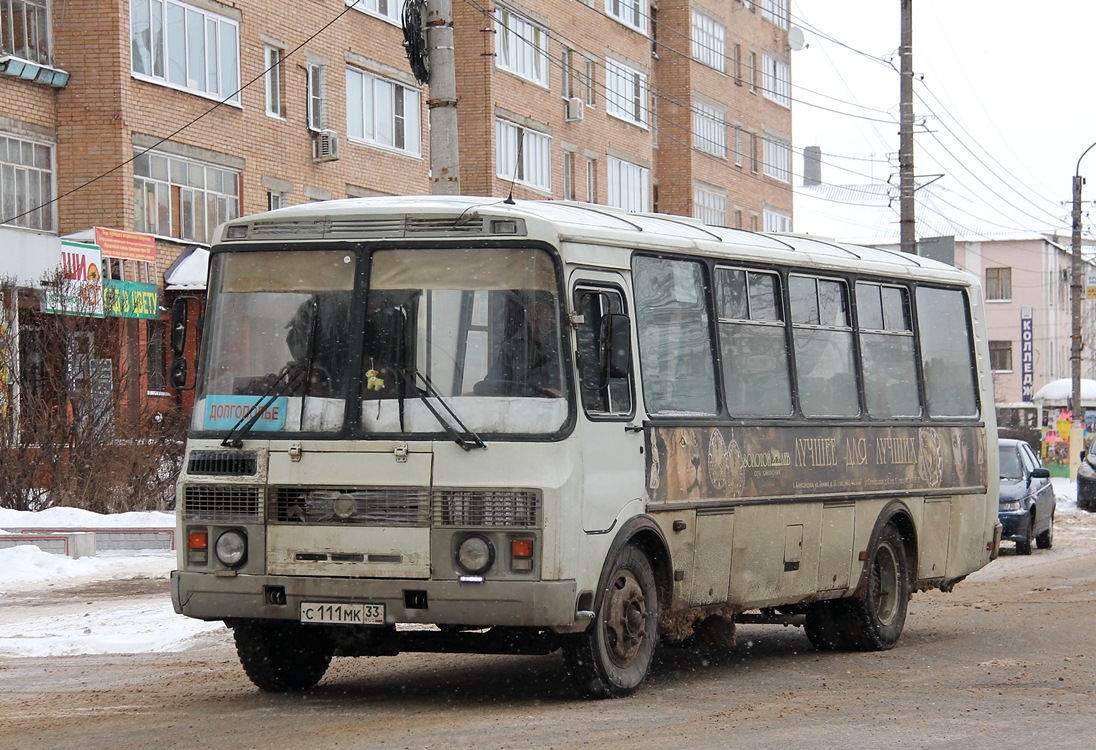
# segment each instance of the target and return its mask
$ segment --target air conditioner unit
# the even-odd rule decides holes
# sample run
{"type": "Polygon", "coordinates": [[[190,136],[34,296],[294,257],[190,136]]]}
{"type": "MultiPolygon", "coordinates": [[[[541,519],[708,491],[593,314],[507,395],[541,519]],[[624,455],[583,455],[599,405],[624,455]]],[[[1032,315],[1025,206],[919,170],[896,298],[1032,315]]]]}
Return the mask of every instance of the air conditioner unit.
{"type": "Polygon", "coordinates": [[[339,159],[339,141],[337,132],[330,129],[324,129],[317,132],[313,138],[313,160],[316,162],[327,162],[334,161],[339,159]]]}
{"type": "Polygon", "coordinates": [[[565,117],[566,121],[581,121],[584,117],[584,109],[585,103],[580,97],[572,97],[566,100],[566,112],[565,117]]]}

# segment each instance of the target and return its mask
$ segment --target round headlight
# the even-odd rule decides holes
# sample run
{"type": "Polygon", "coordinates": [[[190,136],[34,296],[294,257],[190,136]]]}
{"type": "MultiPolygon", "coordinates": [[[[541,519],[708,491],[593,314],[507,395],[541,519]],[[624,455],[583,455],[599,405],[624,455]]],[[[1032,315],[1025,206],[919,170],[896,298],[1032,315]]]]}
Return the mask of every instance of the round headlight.
{"type": "Polygon", "coordinates": [[[492,566],[495,558],[495,551],[493,545],[486,537],[479,535],[471,535],[462,540],[457,551],[457,564],[461,569],[470,574],[482,574],[492,566]]]}
{"type": "Polygon", "coordinates": [[[242,531],[236,530],[229,530],[222,533],[216,541],[215,550],[218,560],[226,566],[235,567],[239,565],[245,560],[247,548],[246,539],[242,531]]]}

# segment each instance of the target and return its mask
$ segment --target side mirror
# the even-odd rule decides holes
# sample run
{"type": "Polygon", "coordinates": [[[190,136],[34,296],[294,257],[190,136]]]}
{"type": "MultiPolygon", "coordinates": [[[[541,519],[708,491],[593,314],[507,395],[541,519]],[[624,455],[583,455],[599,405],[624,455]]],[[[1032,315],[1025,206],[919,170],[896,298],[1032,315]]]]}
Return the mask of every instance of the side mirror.
{"type": "Polygon", "coordinates": [[[177,357],[170,363],[169,377],[169,381],[172,387],[178,390],[182,390],[186,383],[188,372],[188,364],[186,359],[182,357],[177,357]]]}
{"type": "Polygon", "coordinates": [[[603,318],[603,333],[602,337],[603,353],[603,361],[605,365],[605,373],[608,378],[625,378],[629,376],[631,371],[631,330],[629,316],[622,314],[611,314],[603,318]]]}
{"type": "Polygon", "coordinates": [[[1032,479],[1050,479],[1050,470],[1044,467],[1040,467],[1033,470],[1030,475],[1032,479]]]}
{"type": "MultiPolygon", "coordinates": [[[[181,297],[174,300],[172,305],[171,316],[170,344],[172,353],[178,358],[183,356],[186,345],[189,309],[189,297],[181,297]]],[[[174,372],[175,363],[171,365],[174,372]]]]}

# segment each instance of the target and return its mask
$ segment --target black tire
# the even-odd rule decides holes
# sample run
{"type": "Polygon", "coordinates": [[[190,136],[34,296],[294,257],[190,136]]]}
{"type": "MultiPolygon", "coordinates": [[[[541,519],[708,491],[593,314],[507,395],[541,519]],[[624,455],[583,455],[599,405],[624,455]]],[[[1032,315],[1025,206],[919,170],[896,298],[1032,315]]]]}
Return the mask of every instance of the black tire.
{"type": "Polygon", "coordinates": [[[1031,555],[1033,548],[1033,541],[1035,521],[1034,513],[1030,518],[1027,537],[1022,541],[1016,541],[1015,548],[1017,555],[1031,555]]]}
{"type": "Polygon", "coordinates": [[[1039,549],[1050,549],[1053,547],[1054,531],[1054,517],[1052,513],[1048,528],[1036,536],[1036,544],[1039,549]]]}
{"type": "Polygon", "coordinates": [[[584,633],[568,636],[563,641],[564,663],[569,677],[583,695],[593,698],[623,697],[634,692],[647,677],[658,639],[658,594],[653,570],[645,554],[635,545],[627,545],[621,550],[608,577],[594,621],[584,633]]]}
{"type": "Polygon", "coordinates": [[[324,630],[295,623],[256,622],[241,623],[235,626],[234,637],[239,659],[247,676],[261,691],[272,692],[303,691],[314,687],[324,675],[330,663],[334,650],[333,642],[324,630]]]}
{"type": "Polygon", "coordinates": [[[848,601],[841,599],[813,603],[807,610],[804,625],[804,630],[811,644],[819,651],[837,651],[850,649],[850,643],[847,635],[848,619],[848,601]]]}
{"type": "Polygon", "coordinates": [[[844,631],[850,648],[863,651],[879,651],[891,649],[898,641],[904,626],[910,593],[910,585],[905,547],[901,534],[893,524],[888,523],[882,530],[868,557],[866,587],[861,595],[843,601],[841,607],[847,607],[843,618],[838,618],[837,625],[844,631]]]}

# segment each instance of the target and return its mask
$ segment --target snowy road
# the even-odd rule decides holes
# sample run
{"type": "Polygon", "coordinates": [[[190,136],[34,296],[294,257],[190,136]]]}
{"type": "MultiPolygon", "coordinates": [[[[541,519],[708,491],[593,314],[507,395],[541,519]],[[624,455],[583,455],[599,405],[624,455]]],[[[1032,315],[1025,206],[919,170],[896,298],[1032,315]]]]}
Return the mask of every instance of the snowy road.
{"type": "Polygon", "coordinates": [[[662,649],[648,683],[633,698],[598,702],[578,701],[565,682],[560,658],[413,654],[371,659],[337,659],[317,689],[301,695],[259,694],[241,673],[226,630],[170,632],[179,621],[166,601],[168,561],[161,573],[116,580],[100,572],[0,593],[0,748],[101,750],[221,746],[286,750],[330,748],[666,748],[766,750],[885,747],[979,750],[1011,745],[1091,750],[1096,736],[1096,644],[1091,634],[1096,617],[1096,516],[1078,511],[1066,496],[1059,514],[1054,548],[1018,557],[1008,544],[1000,559],[947,593],[930,592],[914,596],[902,641],[890,652],[817,654],[799,629],[768,626],[741,627],[737,648],[717,663],[683,649],[662,649]]]}

